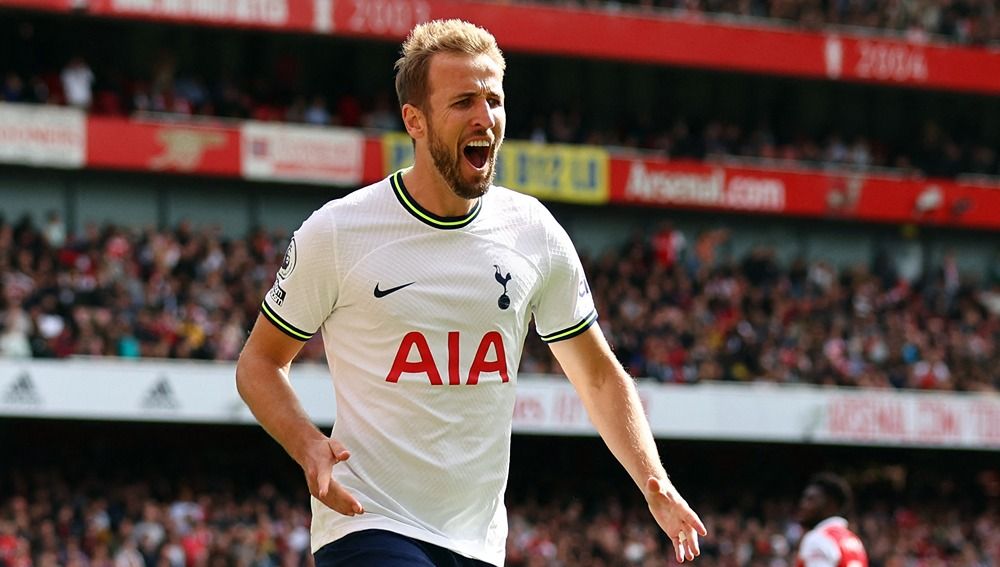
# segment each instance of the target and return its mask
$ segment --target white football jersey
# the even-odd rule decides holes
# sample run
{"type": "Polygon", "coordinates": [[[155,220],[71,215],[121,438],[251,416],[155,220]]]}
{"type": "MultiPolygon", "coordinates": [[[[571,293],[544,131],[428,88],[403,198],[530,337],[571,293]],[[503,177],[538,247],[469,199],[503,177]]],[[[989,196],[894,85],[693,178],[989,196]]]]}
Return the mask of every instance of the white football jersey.
{"type": "Polygon", "coordinates": [[[275,283],[261,306],[265,317],[289,336],[305,341],[321,329],[337,401],[337,419],[332,433],[352,454],[350,460],[333,467],[334,478],[357,497],[366,510],[362,516],[346,517],[313,500],[312,551],[355,531],[384,528],[496,565],[503,564],[507,525],[504,497],[508,474],[510,439],[518,364],[531,317],[544,342],[564,340],[584,332],[598,317],[580,262],[567,233],[536,199],[494,185],[464,217],[440,217],[425,210],[408,194],[399,173],[327,204],[311,215],[295,233],[275,283]]]}

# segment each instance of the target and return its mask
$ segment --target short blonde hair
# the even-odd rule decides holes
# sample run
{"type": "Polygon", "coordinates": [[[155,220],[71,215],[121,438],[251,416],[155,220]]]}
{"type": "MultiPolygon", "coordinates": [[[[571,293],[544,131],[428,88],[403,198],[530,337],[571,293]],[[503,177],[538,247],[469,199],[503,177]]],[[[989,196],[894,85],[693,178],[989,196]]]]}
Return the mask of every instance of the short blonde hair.
{"type": "Polygon", "coordinates": [[[489,56],[505,71],[505,61],[493,35],[485,29],[460,19],[427,21],[414,27],[402,45],[401,55],[395,64],[396,73],[395,84],[400,106],[411,104],[424,110],[428,97],[428,76],[431,57],[438,53],[459,53],[473,55],[485,54],[489,56]]]}

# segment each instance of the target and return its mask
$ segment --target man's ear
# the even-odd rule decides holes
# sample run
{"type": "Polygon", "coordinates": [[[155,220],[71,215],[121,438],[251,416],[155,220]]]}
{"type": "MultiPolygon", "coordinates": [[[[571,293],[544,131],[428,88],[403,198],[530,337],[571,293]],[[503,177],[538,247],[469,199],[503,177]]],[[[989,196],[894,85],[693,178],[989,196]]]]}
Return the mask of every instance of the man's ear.
{"type": "Polygon", "coordinates": [[[401,112],[403,123],[409,135],[415,140],[426,136],[427,128],[426,115],[421,109],[414,105],[408,103],[403,105],[401,112]]]}

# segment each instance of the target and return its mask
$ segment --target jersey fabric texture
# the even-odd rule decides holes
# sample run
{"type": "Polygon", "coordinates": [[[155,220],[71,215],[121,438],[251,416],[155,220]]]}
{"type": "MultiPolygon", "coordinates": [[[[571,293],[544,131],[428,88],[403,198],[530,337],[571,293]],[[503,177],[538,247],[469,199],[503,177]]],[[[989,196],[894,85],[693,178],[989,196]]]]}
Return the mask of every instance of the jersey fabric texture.
{"type": "Polygon", "coordinates": [[[797,562],[797,567],[868,567],[867,555],[860,539],[848,529],[848,523],[846,519],[839,517],[832,517],[821,522],[803,536],[799,551],[797,562]]]}
{"type": "Polygon", "coordinates": [[[336,395],[337,417],[332,434],[352,453],[351,460],[333,467],[334,478],[357,497],[367,512],[355,517],[342,516],[313,499],[312,551],[358,530],[384,529],[425,541],[495,565],[503,564],[507,525],[504,495],[508,476],[510,439],[518,363],[531,318],[543,342],[561,341],[584,332],[598,317],[580,261],[566,232],[536,199],[498,186],[492,186],[465,217],[439,217],[425,210],[410,196],[400,173],[329,203],[311,215],[295,233],[276,280],[262,305],[262,314],[287,335],[304,341],[321,330],[336,395]]]}

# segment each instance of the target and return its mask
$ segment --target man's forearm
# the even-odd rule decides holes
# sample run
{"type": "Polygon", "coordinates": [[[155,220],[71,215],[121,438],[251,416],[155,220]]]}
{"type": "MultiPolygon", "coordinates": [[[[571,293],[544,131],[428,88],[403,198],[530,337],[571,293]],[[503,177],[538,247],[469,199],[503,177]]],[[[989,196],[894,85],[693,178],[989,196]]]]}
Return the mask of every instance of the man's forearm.
{"type": "Polygon", "coordinates": [[[672,539],[677,562],[698,556],[697,537],[706,533],[704,525],[669,480],[659,458],[658,452],[635,385],[616,359],[599,328],[592,327],[585,333],[550,347],[577,391],[594,425],[612,452],[627,471],[645,496],[650,511],[661,529],[672,539]]]}
{"type": "Polygon", "coordinates": [[[657,449],[632,378],[626,373],[613,354],[600,329],[595,325],[582,334],[566,341],[552,343],[550,347],[578,394],[592,422],[610,449],[640,488],[645,492],[648,479],[653,476],[666,485],[667,477],[658,455],[657,449]]]}
{"type": "Polygon", "coordinates": [[[237,367],[237,387],[240,395],[262,427],[278,442],[295,461],[302,465],[303,461],[304,448],[309,441],[326,439],[324,435],[310,420],[298,400],[288,380],[288,367],[276,368],[266,360],[245,354],[241,357],[237,367]]]}
{"type": "Polygon", "coordinates": [[[611,451],[641,489],[645,488],[647,479],[652,476],[666,482],[667,475],[660,461],[653,437],[637,391],[631,378],[623,370],[607,368],[603,376],[584,382],[577,386],[578,393],[595,427],[611,451]]]}

